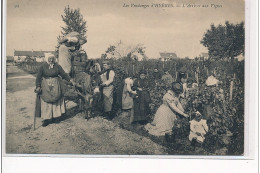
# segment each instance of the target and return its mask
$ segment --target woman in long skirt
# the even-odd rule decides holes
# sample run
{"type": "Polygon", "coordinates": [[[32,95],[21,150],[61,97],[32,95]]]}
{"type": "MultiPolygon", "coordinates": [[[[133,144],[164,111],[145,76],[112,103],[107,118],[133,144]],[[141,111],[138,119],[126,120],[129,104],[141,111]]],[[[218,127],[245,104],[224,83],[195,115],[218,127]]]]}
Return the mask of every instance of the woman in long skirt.
{"type": "Polygon", "coordinates": [[[149,90],[149,82],[146,77],[146,72],[143,70],[141,70],[139,74],[139,78],[135,80],[133,85],[133,89],[137,91],[137,94],[135,98],[134,99],[134,115],[133,122],[137,122],[141,124],[145,124],[147,121],[147,116],[150,112],[149,103],[151,103],[151,100],[149,90]]]}
{"type": "Polygon", "coordinates": [[[65,114],[65,105],[63,95],[61,88],[60,80],[59,76],[68,81],[70,81],[70,79],[69,75],[65,73],[62,67],[56,63],[55,64],[55,59],[54,55],[49,55],[47,58],[47,62],[42,65],[39,69],[38,74],[36,80],[36,93],[40,93],[41,103],[41,118],[44,119],[43,123],[43,127],[49,124],[55,118],[60,117],[64,112],[65,114]]]}

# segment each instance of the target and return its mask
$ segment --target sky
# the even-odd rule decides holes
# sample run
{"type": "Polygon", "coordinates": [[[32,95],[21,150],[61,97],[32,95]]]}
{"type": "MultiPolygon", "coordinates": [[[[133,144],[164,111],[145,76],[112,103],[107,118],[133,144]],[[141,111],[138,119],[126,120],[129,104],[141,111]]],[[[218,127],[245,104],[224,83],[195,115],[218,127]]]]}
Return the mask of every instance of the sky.
{"type": "Polygon", "coordinates": [[[6,39],[6,54],[12,56],[15,50],[44,50],[53,51],[57,43],[57,38],[60,34],[61,28],[64,24],[61,17],[64,12],[65,5],[75,9],[79,8],[82,15],[87,22],[87,43],[82,46],[90,58],[98,58],[105,52],[110,45],[114,45],[120,41],[127,45],[143,44],[146,48],[145,50],[146,54],[149,58],[159,58],[159,52],[174,52],[180,57],[188,57],[193,58],[208,50],[199,43],[210,24],[223,24],[227,20],[234,24],[239,23],[245,20],[245,4],[244,0],[7,0],[6,39]],[[179,5],[182,7],[161,7],[159,8],[151,7],[152,4],[163,4],[179,5]],[[146,8],[140,7],[131,7],[131,4],[139,5],[139,4],[151,6],[146,8]],[[188,7],[188,4],[193,4],[200,5],[200,7],[188,7]],[[129,4],[130,7],[123,7],[124,4],[129,4]],[[216,5],[223,6],[215,9],[216,5]],[[210,7],[201,7],[206,4],[210,7]]]}

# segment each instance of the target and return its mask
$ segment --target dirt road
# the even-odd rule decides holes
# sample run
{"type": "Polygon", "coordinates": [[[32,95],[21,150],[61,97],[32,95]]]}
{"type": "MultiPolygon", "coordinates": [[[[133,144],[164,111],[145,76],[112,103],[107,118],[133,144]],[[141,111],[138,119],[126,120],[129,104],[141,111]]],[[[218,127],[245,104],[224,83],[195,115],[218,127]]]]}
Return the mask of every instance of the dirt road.
{"type": "Polygon", "coordinates": [[[35,87],[35,77],[19,69],[15,66],[7,66],[6,112],[6,116],[4,117],[6,130],[5,137],[6,153],[9,154],[87,154],[112,154],[123,155],[150,154],[166,154],[166,148],[152,141],[148,138],[124,129],[114,121],[109,121],[99,117],[94,118],[86,121],[81,114],[75,114],[75,103],[69,102],[67,106],[68,110],[67,115],[59,122],[51,124],[46,127],[41,127],[41,119],[38,118],[36,124],[36,130],[33,130],[33,120],[35,101],[35,95],[33,91],[35,87]]]}

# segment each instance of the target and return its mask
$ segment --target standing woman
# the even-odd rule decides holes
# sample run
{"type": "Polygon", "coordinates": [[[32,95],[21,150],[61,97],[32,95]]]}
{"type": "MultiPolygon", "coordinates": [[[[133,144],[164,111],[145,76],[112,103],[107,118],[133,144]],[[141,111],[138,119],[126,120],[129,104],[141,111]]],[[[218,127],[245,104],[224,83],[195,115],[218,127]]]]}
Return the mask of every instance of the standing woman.
{"type": "Polygon", "coordinates": [[[134,107],[133,99],[136,94],[137,94],[135,90],[134,92],[132,89],[134,81],[132,77],[129,77],[124,80],[124,86],[122,96],[122,109],[125,110],[131,110],[129,111],[130,113],[130,123],[134,122],[133,121],[134,115],[133,105],[134,107]]]}
{"type": "Polygon", "coordinates": [[[180,101],[183,107],[186,108],[187,106],[187,99],[186,101],[188,89],[187,86],[187,74],[184,72],[179,72],[178,75],[178,77],[176,81],[177,82],[182,85],[183,89],[183,91],[180,95],[180,101]]]}
{"type": "Polygon", "coordinates": [[[176,81],[176,82],[180,83],[183,87],[183,92],[180,96],[184,98],[186,97],[187,89],[187,74],[184,72],[180,72],[178,73],[178,77],[176,81]]]}
{"type": "MultiPolygon", "coordinates": [[[[54,118],[59,117],[64,113],[65,113],[65,104],[62,91],[61,92],[61,88],[59,76],[68,81],[69,82],[70,81],[70,77],[65,73],[63,69],[59,64],[55,63],[55,59],[54,55],[50,54],[47,57],[47,62],[42,65],[39,69],[38,74],[36,78],[36,90],[34,90],[38,93],[41,93],[41,116],[44,120],[43,122],[43,126],[46,126],[53,121],[54,118]]],[[[73,83],[75,82],[70,82],[73,83]]]]}
{"type": "Polygon", "coordinates": [[[149,90],[149,82],[147,78],[146,77],[146,72],[143,70],[142,69],[139,73],[139,78],[135,80],[133,86],[133,90],[135,90],[137,91],[137,95],[134,99],[134,113],[133,122],[138,122],[141,124],[145,124],[147,121],[147,116],[150,111],[149,104],[151,101],[149,90]]]}

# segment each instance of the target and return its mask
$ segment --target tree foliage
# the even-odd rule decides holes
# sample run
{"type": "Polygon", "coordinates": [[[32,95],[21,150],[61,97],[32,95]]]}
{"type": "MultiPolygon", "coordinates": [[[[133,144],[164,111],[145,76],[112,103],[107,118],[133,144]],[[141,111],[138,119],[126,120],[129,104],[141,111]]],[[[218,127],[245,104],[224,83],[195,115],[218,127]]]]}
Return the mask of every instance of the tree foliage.
{"type": "Polygon", "coordinates": [[[63,36],[69,33],[75,31],[73,32],[78,32],[82,36],[86,38],[86,31],[87,33],[86,25],[86,21],[84,20],[79,8],[77,9],[71,9],[68,5],[64,10],[64,15],[61,15],[63,22],[64,20],[65,25],[66,26],[62,27],[62,31],[61,32],[63,36]]]}
{"type": "Polygon", "coordinates": [[[63,22],[64,20],[65,26],[60,27],[62,28],[61,35],[60,34],[57,38],[58,43],[57,44],[56,49],[55,51],[57,55],[58,53],[58,49],[60,45],[59,42],[65,36],[69,33],[72,32],[78,32],[81,36],[81,38],[85,39],[88,37],[86,36],[87,30],[86,23],[87,23],[83,18],[82,14],[80,13],[80,9],[71,9],[68,5],[64,10],[64,15],[61,15],[63,22]]]}
{"type": "Polygon", "coordinates": [[[140,59],[141,56],[143,60],[144,59],[146,58],[145,51],[145,47],[141,44],[128,45],[121,42],[121,41],[115,45],[110,45],[106,51],[105,50],[106,56],[102,55],[103,58],[111,59],[117,59],[132,60],[136,60],[140,59]]]}
{"type": "Polygon", "coordinates": [[[226,20],[225,25],[220,25],[216,26],[212,23],[211,28],[205,32],[201,41],[201,44],[208,48],[209,57],[211,58],[220,59],[233,59],[237,56],[241,54],[244,54],[245,38],[245,32],[244,23],[242,22],[238,24],[232,24],[227,21],[226,20]]]}

